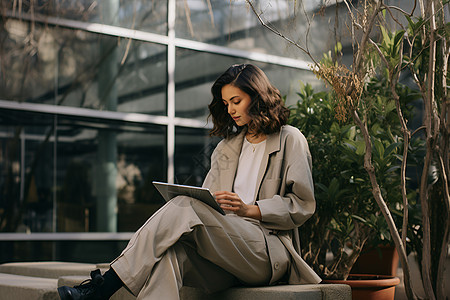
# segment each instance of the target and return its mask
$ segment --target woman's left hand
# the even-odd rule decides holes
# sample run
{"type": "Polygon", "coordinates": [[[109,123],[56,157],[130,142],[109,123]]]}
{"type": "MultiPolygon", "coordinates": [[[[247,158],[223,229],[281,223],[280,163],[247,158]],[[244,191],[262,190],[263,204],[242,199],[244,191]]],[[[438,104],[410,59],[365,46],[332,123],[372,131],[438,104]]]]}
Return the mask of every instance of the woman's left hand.
{"type": "Polygon", "coordinates": [[[242,199],[235,193],[230,192],[226,191],[219,191],[215,193],[216,201],[218,202],[223,210],[231,211],[240,216],[253,218],[261,221],[261,213],[259,207],[256,205],[248,205],[242,201],[242,199]]]}

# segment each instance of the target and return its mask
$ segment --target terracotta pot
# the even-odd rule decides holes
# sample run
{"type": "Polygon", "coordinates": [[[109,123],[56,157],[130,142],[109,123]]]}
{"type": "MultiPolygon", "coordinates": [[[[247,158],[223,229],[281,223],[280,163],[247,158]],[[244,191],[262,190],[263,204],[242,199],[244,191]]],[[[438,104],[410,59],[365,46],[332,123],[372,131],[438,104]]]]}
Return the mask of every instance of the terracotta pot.
{"type": "Polygon", "coordinates": [[[400,279],[397,277],[381,275],[359,274],[350,274],[347,280],[323,280],[322,283],[346,284],[351,286],[352,294],[352,300],[393,300],[395,295],[395,286],[400,283],[400,279]]]}
{"type": "Polygon", "coordinates": [[[399,258],[398,254],[394,246],[389,246],[381,245],[374,249],[375,248],[369,249],[364,248],[357,260],[353,266],[350,272],[352,274],[369,274],[384,275],[395,276],[398,268],[399,258]]]}

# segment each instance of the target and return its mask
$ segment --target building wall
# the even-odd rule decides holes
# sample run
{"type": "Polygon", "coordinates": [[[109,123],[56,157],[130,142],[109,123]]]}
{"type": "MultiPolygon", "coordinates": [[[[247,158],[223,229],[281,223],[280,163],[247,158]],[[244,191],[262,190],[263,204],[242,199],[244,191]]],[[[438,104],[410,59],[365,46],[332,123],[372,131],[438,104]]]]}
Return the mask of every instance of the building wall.
{"type": "MultiPolygon", "coordinates": [[[[2,66],[0,89],[0,195],[1,232],[42,232],[133,231],[164,202],[151,184],[153,180],[200,185],[209,167],[210,156],[218,140],[207,136],[212,124],[207,119],[211,83],[230,66],[236,63],[253,63],[262,68],[287,99],[288,105],[296,102],[299,81],[316,83],[303,53],[262,27],[244,1],[211,1],[211,8],[203,0],[133,1],[44,1],[31,7],[10,3],[2,22],[2,38],[1,42],[2,66]]],[[[294,7],[299,3],[292,1],[260,1],[259,5],[265,12],[265,17],[274,24],[285,24],[282,30],[302,30],[304,23],[294,7]]]]}
{"type": "MultiPolygon", "coordinates": [[[[122,0],[84,1],[56,0],[52,1],[7,1],[2,6],[0,24],[0,232],[55,233],[45,241],[28,241],[28,235],[0,236],[0,261],[50,259],[73,260],[98,262],[99,257],[88,256],[96,252],[107,261],[107,257],[114,258],[123,247],[124,236],[101,241],[101,245],[82,236],[57,244],[51,241],[66,240],[69,232],[133,232],[164,202],[152,185],[153,180],[200,185],[209,167],[210,156],[218,140],[207,136],[211,126],[207,106],[211,100],[210,88],[215,79],[233,63],[251,63],[259,65],[285,97],[288,106],[296,103],[301,82],[312,84],[315,89],[322,87],[310,70],[311,58],[298,48],[262,26],[245,1],[213,0],[122,0]]],[[[342,41],[344,52],[351,49],[351,39],[345,6],[338,1],[306,0],[261,0],[253,1],[267,23],[310,52],[316,60],[320,60],[323,52],[333,49],[336,40],[342,41]],[[322,4],[330,5],[320,10],[322,4]]],[[[411,2],[406,0],[387,1],[411,11],[411,2]]],[[[351,66],[351,56],[343,56],[343,62],[351,66]]]]}
{"type": "MultiPolygon", "coordinates": [[[[210,0],[140,0],[74,1],[10,1],[6,4],[0,24],[1,81],[0,90],[0,232],[133,231],[164,202],[150,183],[154,180],[200,185],[209,167],[209,157],[217,141],[207,136],[211,123],[207,118],[211,84],[229,66],[236,63],[253,63],[261,67],[286,98],[287,105],[295,104],[301,81],[317,88],[321,86],[310,70],[311,58],[298,48],[262,26],[246,1],[210,0]]],[[[327,9],[319,9],[326,1],[261,0],[253,2],[265,22],[310,52],[317,61],[339,39],[346,49],[352,49],[345,6],[332,1],[327,9]]],[[[390,2],[410,10],[410,2],[397,0],[390,2]]],[[[350,66],[352,58],[344,56],[343,61],[350,66]]]]}

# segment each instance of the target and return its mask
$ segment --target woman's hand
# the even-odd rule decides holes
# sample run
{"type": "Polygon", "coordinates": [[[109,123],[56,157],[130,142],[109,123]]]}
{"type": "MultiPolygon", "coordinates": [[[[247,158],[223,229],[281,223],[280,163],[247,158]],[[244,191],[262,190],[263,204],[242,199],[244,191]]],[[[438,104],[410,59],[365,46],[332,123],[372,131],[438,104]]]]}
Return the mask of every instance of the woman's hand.
{"type": "Polygon", "coordinates": [[[239,196],[235,193],[224,191],[219,191],[214,193],[216,200],[220,205],[222,209],[227,211],[231,211],[240,216],[245,217],[249,217],[254,219],[261,220],[261,213],[259,207],[256,205],[248,205],[243,202],[239,196]]]}

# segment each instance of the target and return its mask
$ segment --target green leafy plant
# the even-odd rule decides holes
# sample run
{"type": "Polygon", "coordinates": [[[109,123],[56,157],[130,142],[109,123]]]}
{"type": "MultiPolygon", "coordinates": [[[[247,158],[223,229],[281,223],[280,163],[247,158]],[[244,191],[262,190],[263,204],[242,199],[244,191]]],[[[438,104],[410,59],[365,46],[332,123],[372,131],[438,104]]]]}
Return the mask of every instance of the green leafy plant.
{"type": "MultiPolygon", "coordinates": [[[[291,108],[290,124],[300,129],[307,138],[313,158],[313,174],[317,207],[316,214],[302,227],[301,234],[304,258],[323,279],[346,279],[364,246],[377,246],[381,244],[392,244],[389,229],[372,196],[372,188],[364,167],[365,143],[359,130],[353,123],[336,120],[336,98],[333,92],[314,92],[311,86],[302,84],[298,94],[300,98],[296,105],[291,108]]],[[[387,79],[374,77],[363,92],[362,97],[370,98],[365,102],[370,104],[369,123],[374,145],[374,161],[384,194],[389,194],[389,206],[395,217],[400,222],[402,214],[400,210],[402,198],[399,188],[399,171],[401,162],[400,158],[402,151],[401,130],[395,121],[396,116],[395,107],[386,92],[387,79]]],[[[405,97],[405,105],[415,99],[414,92],[403,86],[398,92],[405,97]]],[[[410,111],[410,107],[405,107],[405,111],[410,111]]]]}
{"type": "MultiPolygon", "coordinates": [[[[305,53],[313,62],[312,68],[318,77],[331,87],[336,100],[336,115],[338,119],[355,125],[364,141],[364,158],[360,164],[366,172],[371,186],[372,196],[385,220],[396,248],[403,271],[404,287],[408,299],[419,299],[412,287],[411,264],[407,258],[408,239],[414,243],[421,263],[421,283],[427,299],[445,299],[444,274],[449,247],[450,229],[450,106],[448,91],[450,84],[449,64],[450,52],[450,24],[446,15],[450,0],[415,0],[410,12],[398,6],[389,4],[383,0],[343,1],[342,6],[349,21],[346,29],[351,38],[351,49],[347,55],[352,58],[351,66],[343,64],[341,58],[344,54],[338,43],[342,35],[336,36],[335,59],[318,62],[308,47],[309,30],[312,23],[306,11],[308,27],[305,46],[288,37],[264,19],[264,11],[257,11],[251,0],[247,2],[262,25],[305,53]],[[377,98],[364,93],[370,89],[374,79],[385,78],[386,85],[383,91],[395,105],[396,123],[402,134],[398,137],[391,131],[397,140],[381,139],[370,120],[375,111],[372,107],[377,98]],[[408,77],[411,84],[420,96],[423,114],[418,129],[411,129],[408,125],[409,118],[406,113],[404,100],[401,96],[402,88],[401,77],[408,77]],[[386,153],[390,155],[395,148],[400,164],[398,178],[387,177],[376,168],[384,166],[386,153]],[[402,205],[394,205],[397,192],[388,189],[386,183],[401,191],[402,205]],[[415,190],[411,191],[408,178],[413,174],[419,178],[415,190]],[[401,227],[392,209],[398,206],[402,221],[401,227]],[[412,163],[417,166],[414,174],[406,167],[412,163]],[[394,142],[402,142],[398,147],[390,145],[394,142]],[[400,185],[394,183],[399,177],[400,185]]],[[[341,16],[336,8],[335,33],[339,30],[337,24],[341,16]]],[[[354,145],[362,153],[362,143],[354,145]]],[[[388,100],[386,107],[392,107],[388,100]]]]}

